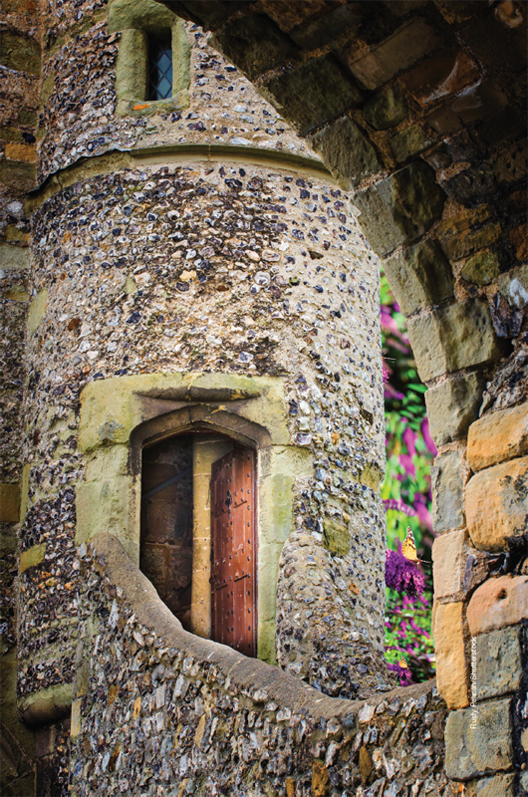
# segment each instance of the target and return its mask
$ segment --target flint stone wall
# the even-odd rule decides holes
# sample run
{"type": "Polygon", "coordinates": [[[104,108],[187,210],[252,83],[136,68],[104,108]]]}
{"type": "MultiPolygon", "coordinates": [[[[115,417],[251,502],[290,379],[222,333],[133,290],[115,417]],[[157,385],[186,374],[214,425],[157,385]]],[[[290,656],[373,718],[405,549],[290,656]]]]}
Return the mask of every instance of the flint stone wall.
{"type": "Polygon", "coordinates": [[[377,274],[374,257],[359,234],[342,190],[287,170],[205,163],[127,169],[76,181],[68,188],[45,196],[33,215],[32,296],[28,345],[29,377],[26,411],[28,438],[28,509],[20,535],[21,552],[34,554],[21,577],[21,595],[19,695],[23,711],[40,691],[71,683],[73,676],[79,560],[75,548],[75,487],[84,477],[87,458],[78,448],[79,395],[89,380],[159,372],[261,374],[284,378],[290,443],[313,453],[313,478],[298,481],[293,498],[294,533],[286,545],[279,583],[278,652],[280,664],[332,693],[350,696],[390,685],[383,661],[383,516],[377,488],[384,469],[384,449],[377,274]],[[360,637],[369,658],[361,672],[359,655],[345,673],[340,660],[360,637]],[[318,579],[304,580],[315,564],[318,579]]]}
{"type": "Polygon", "coordinates": [[[325,697],[301,681],[263,663],[246,658],[231,649],[184,633],[177,619],[163,606],[151,584],[135,567],[114,537],[105,533],[94,538],[92,547],[81,549],[82,590],[80,600],[81,630],[77,656],[79,664],[72,707],[71,792],[72,796],[121,794],[182,796],[188,794],[212,796],[229,793],[239,797],[287,794],[293,797],[404,793],[450,795],[443,769],[443,727],[446,711],[433,683],[397,689],[365,703],[325,697]]]}

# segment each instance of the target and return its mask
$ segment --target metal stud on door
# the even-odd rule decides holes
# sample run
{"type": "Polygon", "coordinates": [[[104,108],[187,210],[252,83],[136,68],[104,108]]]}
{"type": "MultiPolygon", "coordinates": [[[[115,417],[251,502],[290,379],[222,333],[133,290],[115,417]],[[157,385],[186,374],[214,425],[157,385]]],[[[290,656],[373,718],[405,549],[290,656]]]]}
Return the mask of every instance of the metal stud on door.
{"type": "Polygon", "coordinates": [[[213,639],[227,645],[249,656],[256,656],[256,549],[255,518],[255,451],[242,446],[236,446],[234,450],[213,463],[211,476],[212,516],[212,571],[213,639]]]}

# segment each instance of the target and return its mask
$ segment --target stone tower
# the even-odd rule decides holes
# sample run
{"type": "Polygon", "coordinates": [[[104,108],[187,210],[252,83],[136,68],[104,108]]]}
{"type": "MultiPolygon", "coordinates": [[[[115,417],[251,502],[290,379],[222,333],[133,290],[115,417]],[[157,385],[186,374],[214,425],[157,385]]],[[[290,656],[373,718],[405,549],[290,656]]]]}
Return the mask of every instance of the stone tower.
{"type": "Polygon", "coordinates": [[[525,64],[525,3],[428,0],[371,3],[193,0],[74,0],[4,0],[1,64],[2,285],[5,290],[1,509],[5,607],[2,665],[2,790],[17,796],[119,794],[358,795],[371,786],[380,796],[423,787],[424,793],[449,794],[448,776],[467,784],[469,793],[512,793],[526,783],[526,707],[523,686],[526,584],[521,523],[525,499],[526,323],[525,149],[521,63],[525,64]],[[407,314],[420,373],[429,386],[428,409],[440,450],[435,479],[436,635],[440,697],[433,683],[392,691],[383,661],[384,521],[377,488],[385,470],[377,254],[407,314]],[[486,570],[486,551],[503,556],[512,536],[513,574],[486,570]],[[475,726],[469,691],[472,672],[481,673],[476,699],[482,722],[475,726]],[[497,669],[505,650],[512,664],[507,679],[497,669]],[[301,139],[252,84],[301,130],[301,139]],[[506,500],[499,484],[515,484],[506,500]]]}

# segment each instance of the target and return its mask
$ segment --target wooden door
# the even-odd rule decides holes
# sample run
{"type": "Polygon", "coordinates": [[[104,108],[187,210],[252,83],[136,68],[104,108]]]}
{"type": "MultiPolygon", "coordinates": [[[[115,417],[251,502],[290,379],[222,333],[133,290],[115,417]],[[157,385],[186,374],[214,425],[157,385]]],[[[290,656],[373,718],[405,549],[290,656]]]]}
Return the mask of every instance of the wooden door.
{"type": "Polygon", "coordinates": [[[213,639],[229,646],[249,656],[256,656],[257,648],[256,584],[255,481],[255,452],[249,448],[238,446],[213,464],[211,475],[212,547],[212,623],[213,639]]]}

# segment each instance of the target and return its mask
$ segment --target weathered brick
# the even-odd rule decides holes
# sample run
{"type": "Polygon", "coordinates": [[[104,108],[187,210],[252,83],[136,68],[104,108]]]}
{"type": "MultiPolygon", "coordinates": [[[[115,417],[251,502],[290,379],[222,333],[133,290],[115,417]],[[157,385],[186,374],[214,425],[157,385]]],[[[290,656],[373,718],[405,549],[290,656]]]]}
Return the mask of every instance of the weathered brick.
{"type": "Polygon", "coordinates": [[[355,194],[354,201],[360,212],[359,221],[367,236],[372,247],[378,254],[386,255],[400,244],[410,242],[424,234],[441,214],[444,205],[445,195],[441,188],[436,184],[434,171],[424,162],[414,162],[368,188],[355,194]]]}
{"type": "Polygon", "coordinates": [[[369,53],[349,63],[349,67],[354,75],[369,89],[375,89],[384,83],[401,70],[408,67],[419,58],[430,52],[441,43],[430,24],[429,26],[423,19],[414,19],[369,53]]]}
{"type": "Polygon", "coordinates": [[[519,636],[520,626],[514,626],[476,636],[476,678],[477,700],[484,700],[505,695],[516,691],[520,686],[522,674],[521,648],[519,636]]]}
{"type": "Polygon", "coordinates": [[[469,551],[467,546],[468,536],[466,530],[459,530],[437,536],[434,542],[432,552],[433,559],[434,593],[437,599],[456,595],[461,592],[466,558],[469,551]]]}
{"type": "Polygon", "coordinates": [[[528,531],[528,456],[500,464],[477,473],[469,481],[466,487],[465,507],[468,528],[472,541],[476,548],[492,552],[507,551],[507,539],[515,537],[520,537],[528,531]]]}
{"type": "Polygon", "coordinates": [[[480,300],[469,300],[434,312],[422,317],[409,319],[408,328],[410,341],[418,366],[420,377],[424,382],[447,373],[452,373],[466,367],[483,363],[495,359],[500,353],[501,349],[494,331],[487,303],[480,300]]]}
{"type": "Polygon", "coordinates": [[[458,92],[467,85],[474,82],[479,77],[479,69],[474,60],[464,51],[453,47],[443,49],[403,76],[400,81],[403,86],[420,105],[424,106],[429,103],[458,92]]]}
{"type": "Polygon", "coordinates": [[[265,97],[288,118],[292,125],[302,131],[319,125],[356,105],[361,97],[358,88],[344,76],[339,65],[332,56],[326,55],[306,62],[297,68],[286,72],[268,82],[262,90],[265,97]]]}
{"type": "Polygon", "coordinates": [[[363,115],[365,119],[370,125],[379,130],[384,130],[395,126],[404,119],[407,114],[407,104],[403,95],[399,87],[392,84],[389,84],[381,89],[372,97],[367,101],[363,107],[363,115]]]}
{"type": "Polygon", "coordinates": [[[463,708],[469,704],[467,681],[464,635],[463,631],[463,612],[464,604],[460,602],[436,605],[434,621],[434,629],[437,687],[439,691],[449,708],[463,708]]]}
{"type": "Polygon", "coordinates": [[[474,636],[521,623],[528,615],[528,576],[508,576],[489,579],[476,590],[470,600],[467,611],[467,618],[470,634],[474,636]]]}
{"type": "Polygon", "coordinates": [[[428,389],[425,396],[430,433],[438,448],[452,441],[465,437],[468,428],[473,421],[477,419],[485,380],[481,374],[475,372],[448,379],[439,385],[428,389]]]}
{"type": "Polygon", "coordinates": [[[344,178],[347,188],[354,186],[380,169],[380,165],[374,148],[367,137],[355,123],[349,117],[344,117],[327,126],[309,140],[315,150],[320,153],[327,166],[340,178],[344,178]]]}
{"type": "Polygon", "coordinates": [[[528,402],[520,405],[495,412],[480,419],[471,425],[468,436],[468,461],[473,471],[478,471],[501,462],[528,454],[528,402]]]}
{"type": "Polygon", "coordinates": [[[450,451],[435,458],[434,465],[431,469],[432,492],[433,500],[432,511],[434,528],[437,533],[464,527],[463,484],[462,479],[463,453],[459,451],[450,451]]]}
{"type": "Polygon", "coordinates": [[[492,282],[493,279],[499,275],[499,261],[497,253],[487,250],[477,253],[468,259],[461,270],[460,275],[465,281],[475,284],[481,287],[492,282]]]}
{"type": "Polygon", "coordinates": [[[403,313],[408,316],[424,306],[437,304],[453,295],[454,284],[450,265],[439,246],[432,240],[428,239],[408,248],[384,261],[383,267],[392,289],[403,313]]]}
{"type": "Polygon", "coordinates": [[[510,700],[504,700],[480,705],[477,709],[469,709],[454,711],[448,717],[445,731],[446,753],[445,767],[448,777],[460,780],[465,780],[510,768],[512,759],[511,738],[510,700]]]}

